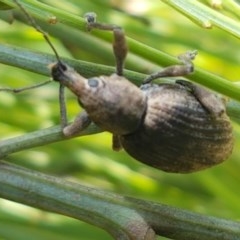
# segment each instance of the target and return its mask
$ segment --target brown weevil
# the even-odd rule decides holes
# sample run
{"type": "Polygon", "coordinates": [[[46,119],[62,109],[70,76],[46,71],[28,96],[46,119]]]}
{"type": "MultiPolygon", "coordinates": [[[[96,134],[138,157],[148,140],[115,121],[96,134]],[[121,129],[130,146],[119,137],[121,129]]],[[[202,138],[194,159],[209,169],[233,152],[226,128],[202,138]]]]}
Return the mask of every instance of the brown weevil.
{"type": "MultiPolygon", "coordinates": [[[[54,52],[58,61],[50,67],[53,79],[71,90],[77,97],[80,104],[85,110],[77,117],[73,123],[63,128],[63,133],[66,137],[77,134],[93,122],[105,131],[108,131],[113,134],[113,149],[118,150],[123,147],[127,153],[137,160],[151,166],[167,172],[182,173],[188,173],[198,171],[213,166],[222,162],[230,156],[233,146],[233,136],[231,123],[226,113],[226,108],[223,100],[205,88],[182,79],[178,80],[174,83],[152,84],[153,79],[162,77],[183,76],[193,72],[194,68],[192,61],[196,57],[197,51],[187,52],[179,56],[180,64],[167,67],[147,77],[140,88],[136,86],[123,76],[124,61],[128,51],[123,29],[115,25],[97,23],[95,13],[89,13],[85,16],[88,30],[94,28],[113,31],[114,39],[113,48],[116,61],[116,72],[110,76],[100,76],[87,79],[80,75],[72,68],[62,62],[47,36],[35,23],[21,5],[15,1],[24,12],[34,27],[42,33],[54,52]]],[[[64,115],[61,121],[65,121],[64,115]]]]}
{"type": "Polygon", "coordinates": [[[181,76],[191,73],[194,69],[192,61],[196,55],[196,51],[188,52],[179,56],[181,64],[167,67],[162,70],[147,77],[139,88],[122,76],[124,60],[127,54],[127,46],[123,30],[115,25],[96,23],[94,14],[90,13],[86,15],[88,29],[96,28],[113,31],[114,37],[113,49],[116,60],[116,73],[109,76],[102,76],[86,79],[64,63],[58,62],[51,67],[53,79],[68,87],[78,98],[80,104],[85,109],[72,124],[62,129],[65,136],[74,135],[89,125],[92,121],[104,130],[113,133],[113,149],[117,150],[123,147],[127,153],[137,160],[164,171],[178,173],[188,173],[198,171],[213,166],[222,162],[230,156],[233,146],[233,139],[232,128],[223,100],[208,90],[196,84],[183,80],[179,80],[171,84],[153,84],[152,80],[160,77],[181,76]]]}

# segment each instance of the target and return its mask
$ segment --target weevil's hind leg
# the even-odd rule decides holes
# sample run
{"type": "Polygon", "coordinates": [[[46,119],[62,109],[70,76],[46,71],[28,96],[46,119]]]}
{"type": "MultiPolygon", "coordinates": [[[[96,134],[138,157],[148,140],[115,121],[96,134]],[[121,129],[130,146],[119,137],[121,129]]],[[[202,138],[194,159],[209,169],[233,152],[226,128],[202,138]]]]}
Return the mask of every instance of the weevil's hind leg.
{"type": "MultiPolygon", "coordinates": [[[[177,80],[176,83],[181,85],[185,87],[193,93],[193,94],[207,111],[212,115],[215,116],[219,116],[225,112],[225,106],[224,102],[213,93],[205,88],[187,81],[183,80],[177,80]]],[[[165,68],[160,71],[161,72],[154,73],[149,76],[144,80],[143,84],[149,83],[155,79],[162,77],[166,77],[183,76],[192,73],[194,70],[194,65],[192,61],[196,57],[197,53],[196,49],[193,51],[189,51],[185,53],[178,56],[179,59],[182,63],[182,65],[173,65],[165,68]]]]}
{"type": "Polygon", "coordinates": [[[122,145],[120,140],[120,136],[118,135],[113,134],[112,137],[112,149],[115,151],[120,151],[122,149],[122,145]]]}
{"type": "Polygon", "coordinates": [[[197,51],[195,50],[193,51],[189,51],[178,56],[178,58],[182,63],[183,64],[174,65],[164,68],[160,71],[152,74],[147,77],[143,82],[143,84],[149,83],[154,80],[158,78],[165,77],[184,76],[189,74],[193,72],[194,70],[194,66],[192,62],[197,54],[197,51]]]}
{"type": "Polygon", "coordinates": [[[87,26],[88,30],[90,30],[94,28],[97,29],[103,30],[112,31],[114,36],[113,49],[115,57],[116,63],[116,71],[117,75],[121,76],[123,75],[124,63],[128,50],[127,44],[126,42],[124,30],[120,27],[116,25],[112,24],[105,24],[97,22],[96,21],[96,14],[91,12],[92,13],[86,13],[84,16],[87,22],[87,26]]]}
{"type": "Polygon", "coordinates": [[[78,135],[81,131],[90,125],[91,121],[86,112],[87,111],[83,111],[75,118],[74,122],[67,126],[63,128],[63,132],[64,136],[69,137],[78,135]]]}
{"type": "Polygon", "coordinates": [[[190,81],[181,80],[177,80],[176,83],[188,88],[198,100],[207,111],[214,116],[221,116],[226,110],[226,108],[224,102],[221,98],[217,96],[212,92],[205,88],[197,84],[189,82],[190,81]]]}

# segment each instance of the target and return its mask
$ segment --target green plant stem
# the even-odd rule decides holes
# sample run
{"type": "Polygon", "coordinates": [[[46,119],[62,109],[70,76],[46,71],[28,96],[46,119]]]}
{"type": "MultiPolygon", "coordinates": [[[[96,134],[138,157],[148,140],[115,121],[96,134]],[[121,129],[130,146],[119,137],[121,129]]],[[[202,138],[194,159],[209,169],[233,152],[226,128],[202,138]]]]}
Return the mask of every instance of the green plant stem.
{"type": "Polygon", "coordinates": [[[240,18],[240,13],[239,15],[240,8],[239,3],[238,3],[234,0],[215,1],[210,2],[210,4],[208,0],[201,0],[204,4],[208,6],[210,5],[213,9],[221,11],[221,13],[230,13],[238,18],[240,18]]]}
{"type": "MultiPolygon", "coordinates": [[[[86,24],[84,19],[83,18],[73,14],[66,12],[66,11],[55,8],[35,0],[18,0],[23,7],[33,16],[44,21],[51,21],[52,16],[53,17],[57,17],[57,22],[59,22],[67,24],[67,25],[76,27],[76,21],[78,24],[77,29],[86,30],[86,24]]],[[[14,8],[20,8],[11,0],[2,0],[0,1],[14,8]]]]}
{"type": "MultiPolygon", "coordinates": [[[[0,62],[4,64],[16,67],[30,71],[48,76],[52,76],[48,66],[56,61],[55,56],[49,54],[33,51],[23,48],[8,45],[0,44],[0,62]]],[[[115,72],[115,68],[99,64],[92,63],[84,61],[62,58],[63,61],[74,68],[74,69],[87,78],[88,77],[103,75],[110,75],[115,72]]],[[[144,79],[146,75],[139,73],[127,70],[125,70],[124,73],[126,77],[134,82],[139,84],[144,79]]]]}
{"type": "Polygon", "coordinates": [[[227,113],[230,117],[233,120],[239,124],[240,124],[240,106],[239,102],[233,101],[235,100],[231,100],[227,102],[227,113]]]}
{"type": "Polygon", "coordinates": [[[239,15],[240,10],[240,6],[239,3],[238,3],[234,0],[226,0],[222,2],[222,4],[223,8],[230,12],[239,18],[240,18],[240,13],[239,15]]]}
{"type": "Polygon", "coordinates": [[[95,189],[90,188],[58,178],[32,171],[1,161],[0,164],[0,197],[52,212],[58,213],[91,223],[104,229],[117,239],[149,239],[147,240],[155,239],[154,235],[154,231],[159,235],[173,239],[218,240],[236,240],[240,238],[240,224],[236,222],[205,216],[171,207],[157,203],[126,197],[95,189]]]}
{"type": "Polygon", "coordinates": [[[240,27],[238,22],[212,9],[197,1],[187,0],[163,0],[161,1],[169,5],[189,18],[195,22],[199,25],[205,28],[210,28],[214,26],[219,28],[229,33],[238,38],[240,38],[240,27]]]}

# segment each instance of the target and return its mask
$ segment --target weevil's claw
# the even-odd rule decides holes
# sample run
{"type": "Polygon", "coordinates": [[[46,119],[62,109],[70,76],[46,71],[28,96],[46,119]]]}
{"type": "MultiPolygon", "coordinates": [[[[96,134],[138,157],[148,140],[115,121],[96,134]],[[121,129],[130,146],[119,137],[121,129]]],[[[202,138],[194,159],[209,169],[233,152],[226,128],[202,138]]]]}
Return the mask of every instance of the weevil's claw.
{"type": "Polygon", "coordinates": [[[123,76],[124,61],[126,57],[128,50],[128,49],[125,37],[124,30],[120,27],[118,25],[112,24],[108,24],[100,23],[96,21],[97,15],[93,12],[89,12],[84,15],[87,25],[87,30],[89,31],[92,29],[97,29],[109,31],[112,31],[114,36],[113,47],[115,57],[116,61],[116,72],[119,76],[123,76]]]}
{"type": "Polygon", "coordinates": [[[158,72],[154,73],[150,75],[146,78],[144,79],[143,84],[145,84],[149,83],[158,78],[167,77],[184,76],[189,74],[193,72],[194,70],[194,65],[192,61],[196,56],[198,52],[196,51],[198,50],[194,50],[192,51],[188,51],[184,53],[179,55],[178,58],[181,62],[181,64],[173,65],[169,66],[164,68],[158,72]]]}
{"type": "Polygon", "coordinates": [[[182,63],[186,64],[190,62],[195,59],[195,58],[198,53],[198,51],[196,50],[191,50],[193,51],[188,51],[179,55],[178,58],[181,62],[182,60],[182,63]]]}
{"type": "Polygon", "coordinates": [[[96,23],[97,15],[97,14],[93,12],[89,12],[85,14],[84,15],[84,19],[86,20],[87,24],[87,29],[89,32],[92,28],[92,27],[91,25],[95,23],[96,23]]]}
{"type": "Polygon", "coordinates": [[[85,13],[84,16],[85,20],[89,23],[96,22],[97,14],[94,12],[87,12],[89,13],[85,13]]]}

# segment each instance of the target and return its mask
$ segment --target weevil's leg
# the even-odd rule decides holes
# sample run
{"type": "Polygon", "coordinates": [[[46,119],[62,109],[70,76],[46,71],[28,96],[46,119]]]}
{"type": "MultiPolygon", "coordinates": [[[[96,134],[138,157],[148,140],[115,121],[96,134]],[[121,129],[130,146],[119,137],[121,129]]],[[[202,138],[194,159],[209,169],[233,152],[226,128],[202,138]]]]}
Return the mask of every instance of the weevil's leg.
{"type": "Polygon", "coordinates": [[[120,140],[120,136],[118,135],[113,134],[112,137],[112,149],[115,151],[120,151],[122,149],[122,145],[120,140]]]}
{"type": "Polygon", "coordinates": [[[63,130],[65,126],[66,127],[68,122],[67,117],[67,112],[65,100],[65,95],[64,91],[65,87],[64,85],[60,83],[59,90],[59,97],[60,113],[60,119],[62,128],[63,130]]]}
{"type": "Polygon", "coordinates": [[[76,136],[77,135],[84,129],[90,125],[91,121],[88,115],[85,111],[83,111],[75,118],[74,122],[64,128],[63,131],[64,136],[68,137],[72,136],[76,136]]]}
{"type": "Polygon", "coordinates": [[[193,72],[194,70],[194,66],[192,62],[197,54],[197,51],[195,50],[193,51],[189,51],[178,56],[179,61],[180,60],[182,64],[174,65],[164,68],[160,71],[152,74],[147,77],[143,82],[143,84],[149,83],[154,80],[158,78],[164,77],[168,77],[181,76],[187,75],[193,72]]]}
{"type": "Polygon", "coordinates": [[[207,111],[214,116],[219,116],[223,114],[226,110],[226,108],[223,100],[219,97],[209,90],[197,84],[189,82],[190,81],[181,80],[178,80],[175,82],[189,89],[198,100],[207,111]]]}
{"type": "Polygon", "coordinates": [[[90,30],[94,28],[97,29],[103,30],[112,31],[114,36],[113,49],[115,57],[116,63],[116,71],[117,75],[121,76],[123,75],[124,63],[128,50],[128,49],[125,37],[124,30],[120,27],[116,25],[112,24],[105,24],[97,22],[96,21],[96,14],[94,13],[86,13],[84,16],[87,22],[87,26],[88,30],[90,30]]]}

